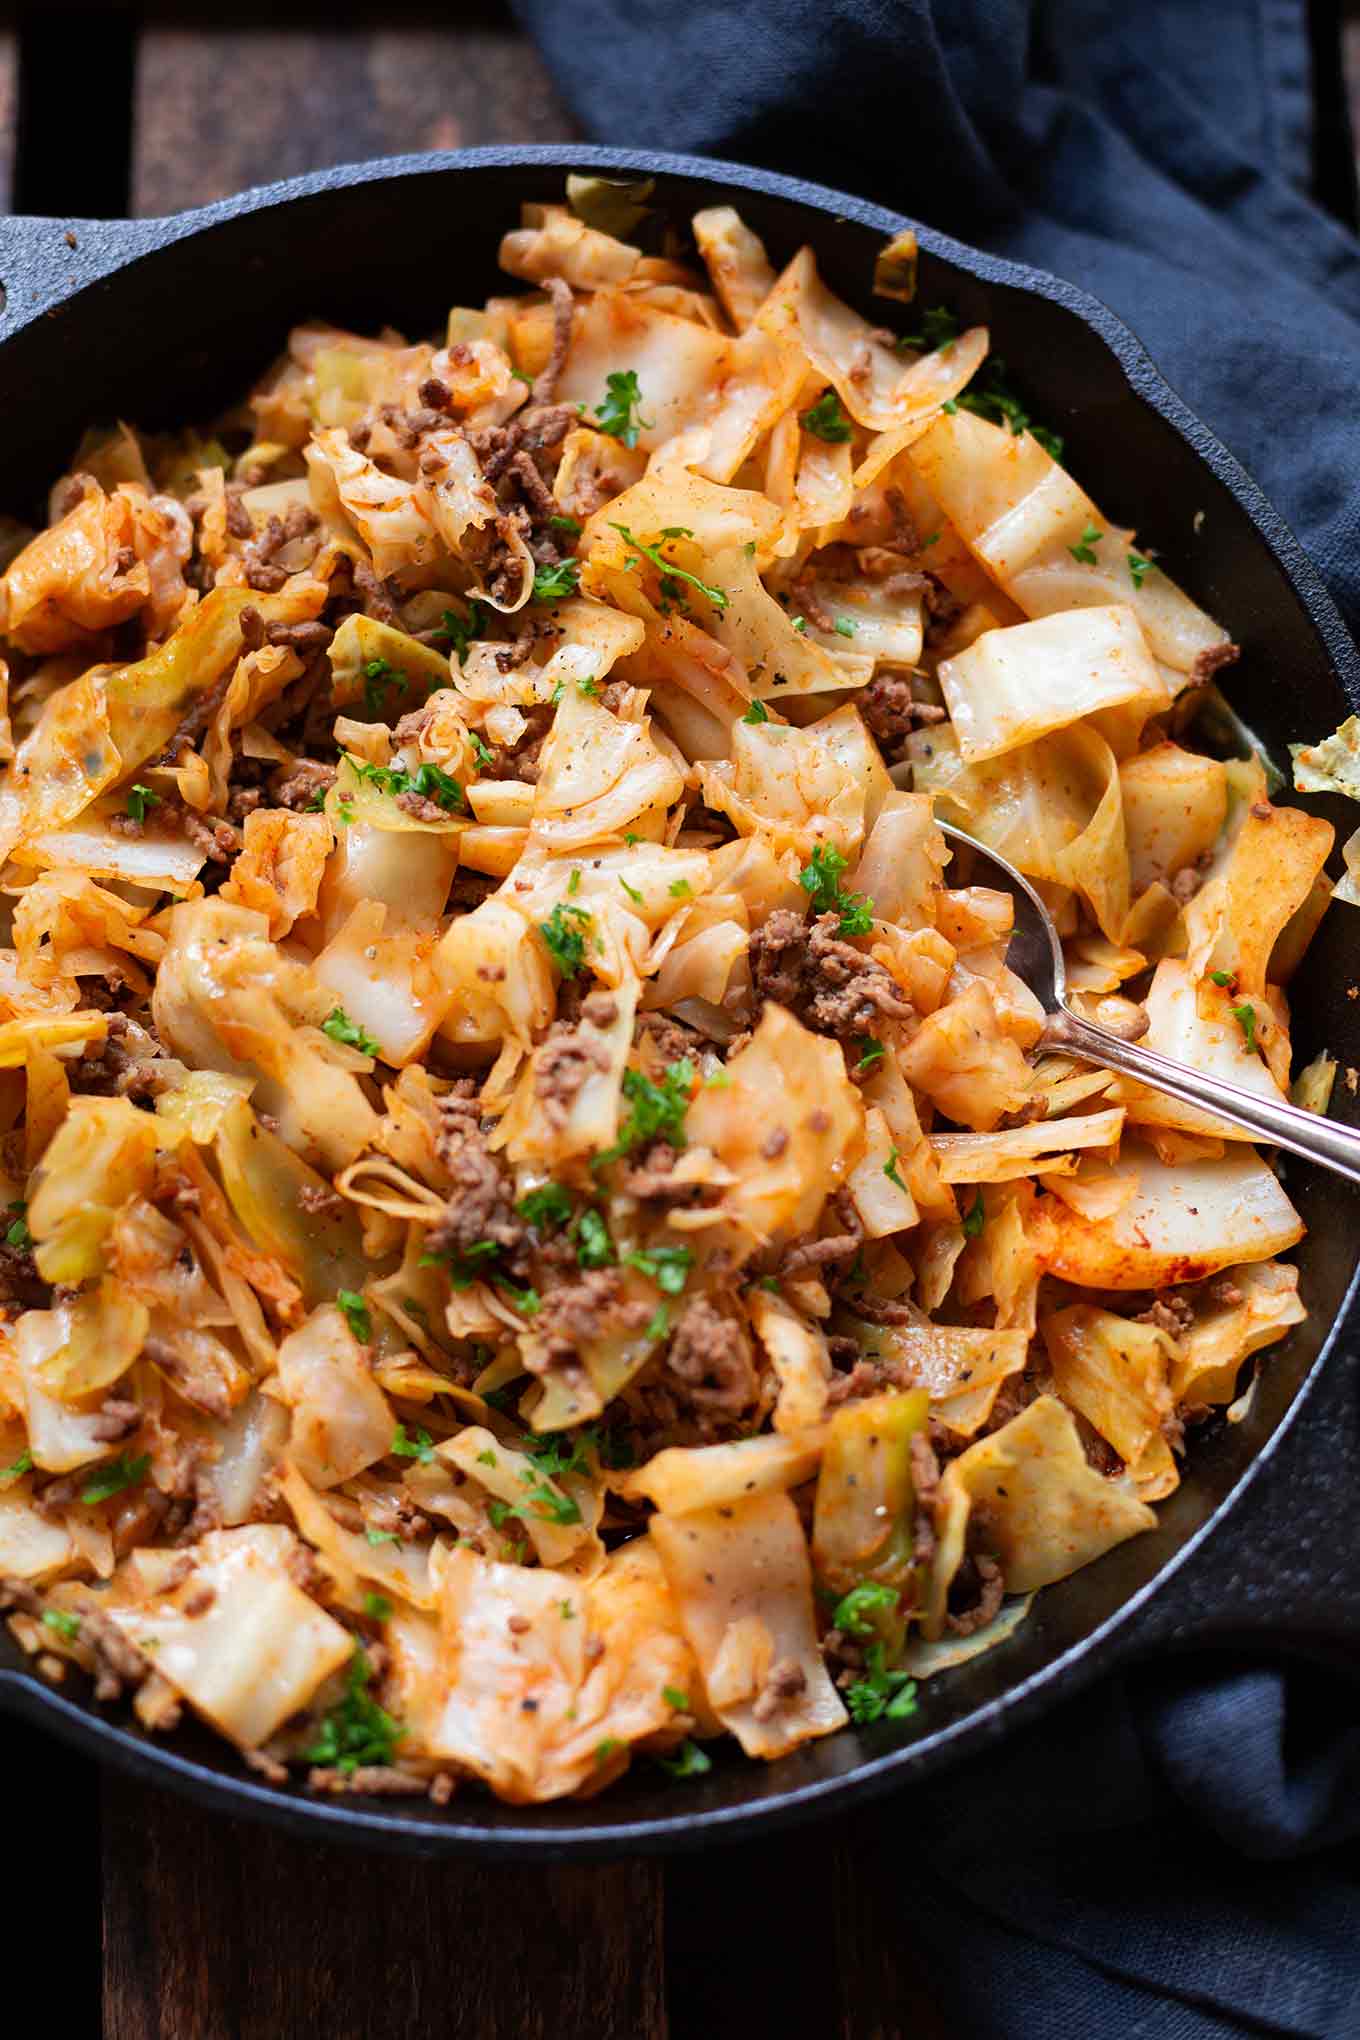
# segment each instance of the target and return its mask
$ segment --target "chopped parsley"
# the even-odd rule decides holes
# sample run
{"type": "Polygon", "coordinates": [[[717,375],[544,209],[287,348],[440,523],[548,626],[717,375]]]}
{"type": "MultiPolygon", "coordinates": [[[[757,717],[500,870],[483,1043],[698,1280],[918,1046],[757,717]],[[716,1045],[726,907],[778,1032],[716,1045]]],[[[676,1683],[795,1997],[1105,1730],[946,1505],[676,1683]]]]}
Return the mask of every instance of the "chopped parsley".
{"type": "Polygon", "coordinates": [[[7,1483],[32,1470],[33,1462],[31,1451],[26,1449],[8,1467],[0,1468],[0,1479],[7,1483]]]}
{"type": "Polygon", "coordinates": [[[554,1182],[550,1182],[527,1194],[519,1202],[517,1208],[519,1213],[531,1226],[540,1229],[550,1225],[562,1225],[570,1219],[572,1212],[572,1201],[567,1189],[554,1182]]]}
{"type": "Polygon", "coordinates": [[[516,1505],[511,1513],[524,1517],[531,1514],[541,1520],[565,1527],[579,1524],[582,1520],[580,1508],[572,1497],[556,1492],[543,1481],[531,1486],[525,1504],[533,1504],[532,1512],[526,1505],[516,1505]]]}
{"type": "Polygon", "coordinates": [[[903,1719],[916,1713],[916,1684],[906,1671],[888,1669],[885,1664],[885,1649],[882,1643],[869,1644],[865,1652],[866,1674],[844,1691],[844,1698],[854,1723],[862,1725],[882,1718],[903,1719]]]}
{"type": "MultiPolygon", "coordinates": [[[[646,545],[637,540],[627,526],[610,520],[611,527],[619,532],[635,555],[652,563],[661,573],[660,593],[668,601],[686,602],[682,583],[688,584],[705,597],[720,613],[727,608],[729,599],[724,589],[703,581],[666,558],[658,544],[646,545]]],[[[665,527],[659,534],[660,539],[694,537],[689,527],[665,527]]]]}
{"type": "Polygon", "coordinates": [[[386,658],[379,656],[368,661],[363,665],[365,707],[370,716],[377,716],[383,707],[385,697],[389,691],[405,692],[408,686],[407,676],[394,667],[386,658]]]}
{"type": "Polygon", "coordinates": [[[779,1295],[781,1286],[779,1278],[772,1274],[767,1274],[758,1278],[757,1287],[769,1293],[779,1295]]]}
{"type": "Polygon", "coordinates": [[[1256,1036],[1257,1016],[1255,1007],[1248,1002],[1232,1008],[1232,1016],[1242,1030],[1247,1050],[1252,1051],[1257,1047],[1256,1036]]]}
{"type": "Polygon", "coordinates": [[[80,1502],[88,1506],[110,1499],[142,1481],[150,1468],[150,1455],[143,1455],[130,1461],[121,1455],[102,1467],[80,1492],[80,1502]]]}
{"type": "Polygon", "coordinates": [[[924,353],[947,347],[957,338],[960,331],[960,323],[953,311],[943,305],[922,309],[921,330],[913,334],[901,336],[895,343],[898,350],[911,350],[924,353]]]}
{"type": "Polygon", "coordinates": [[[495,1286],[501,1294],[505,1296],[512,1306],[526,1316],[536,1315],[542,1309],[542,1299],[536,1290],[532,1288],[519,1289],[503,1278],[494,1277],[495,1286]]]}
{"type": "Polygon", "coordinates": [[[322,1024],[322,1031],[335,1042],[353,1047],[362,1054],[375,1057],[380,1053],[379,1044],[366,1034],[362,1027],[350,1020],[342,1007],[336,1007],[322,1024]]]}
{"type": "Polygon", "coordinates": [[[321,1721],[315,1742],[301,1754],[308,1764],[338,1769],[345,1776],[363,1767],[391,1764],[397,1744],[405,1731],[372,1697],[367,1689],[372,1675],[370,1663],[361,1646],[356,1645],[347,1676],[345,1697],[321,1721]]]}
{"type": "Polygon", "coordinates": [[[790,619],[792,628],[801,634],[806,634],[807,625],[805,616],[799,614],[794,616],[790,619]]]}
{"type": "Polygon", "coordinates": [[[1095,564],[1097,556],[1094,548],[1098,545],[1105,535],[1101,528],[1088,521],[1081,534],[1079,543],[1068,548],[1073,558],[1080,563],[1095,564]]]}
{"type": "Polygon", "coordinates": [[[656,1756],[657,1764],[674,1779],[683,1780],[704,1775],[712,1769],[711,1759],[690,1739],[685,1739],[671,1756],[656,1756]]]}
{"type": "Polygon", "coordinates": [[[597,408],[594,422],[599,430],[618,439],[630,449],[636,446],[640,430],[650,429],[653,422],[645,419],[641,412],[642,397],[636,370],[610,372],[606,377],[606,395],[597,408]]]}
{"type": "Polygon", "coordinates": [[[477,1455],[477,1463],[487,1465],[494,1468],[498,1465],[498,1459],[495,1451],[489,1448],[477,1455]]]}
{"type": "Polygon", "coordinates": [[[80,1633],[80,1619],[68,1612],[54,1609],[47,1609],[42,1616],[43,1623],[69,1642],[74,1641],[80,1633]]]}
{"type": "Polygon", "coordinates": [[[494,754],[477,731],[469,731],[469,737],[473,747],[475,760],[480,768],[484,768],[494,765],[494,754]]]}
{"type": "Polygon", "coordinates": [[[690,1708],[690,1696],[681,1690],[669,1685],[664,1685],[662,1691],[662,1697],[675,1712],[688,1712],[690,1708]]]}
{"type": "Polygon", "coordinates": [[[888,1160],[883,1166],[883,1172],[885,1176],[905,1192],[907,1188],[898,1168],[899,1152],[894,1146],[888,1160]]]}
{"type": "Polygon", "coordinates": [[[386,1622],[392,1614],[392,1602],[387,1596],[371,1590],[364,1595],[364,1612],[371,1619],[378,1622],[386,1622]]]}
{"type": "Polygon", "coordinates": [[[538,601],[551,601],[571,596],[577,592],[579,581],[579,564],[574,558],[555,565],[538,567],[535,572],[531,599],[538,601]]]}
{"type": "Polygon", "coordinates": [[[573,536],[580,535],[583,529],[581,522],[571,515],[563,513],[551,515],[548,521],[551,527],[563,530],[573,536]]]}
{"type": "Polygon", "coordinates": [[[685,1146],[684,1119],[695,1084],[695,1067],[688,1057],[668,1064],[659,1082],[654,1082],[633,1068],[624,1069],[621,1090],[631,1109],[624,1120],[614,1145],[595,1158],[595,1167],[613,1161],[655,1138],[663,1138],[676,1148],[685,1146]]]}
{"type": "Polygon", "coordinates": [[[578,1263],[582,1268],[597,1269],[608,1265],[615,1259],[615,1250],[603,1217],[592,1207],[582,1211],[575,1224],[576,1253],[578,1263]]]}
{"type": "Polygon", "coordinates": [[[845,638],[852,638],[856,635],[858,626],[854,621],[847,617],[841,616],[835,620],[835,632],[845,638]]]}
{"type": "Polygon", "coordinates": [[[836,1604],[831,1617],[832,1625],[843,1634],[856,1638],[867,1638],[877,1633],[878,1625],[872,1618],[873,1611],[893,1612],[898,1607],[900,1596],[898,1590],[878,1582],[866,1581],[849,1590],[836,1604]]]}
{"type": "Polygon", "coordinates": [[[26,1219],[27,1205],[25,1200],[20,1199],[9,1202],[7,1209],[16,1215],[6,1230],[5,1239],[8,1245],[17,1249],[26,1249],[32,1246],[32,1237],[26,1219]]]}
{"type": "Polygon", "coordinates": [[[337,1293],[335,1301],[344,1316],[353,1335],[363,1344],[372,1340],[372,1325],[369,1311],[362,1294],[341,1288],[337,1293]]]}
{"type": "Polygon", "coordinates": [[[659,1306],[644,1330],[644,1337],[650,1341],[658,1340],[665,1336],[669,1328],[669,1307],[663,1302],[659,1306]]]}
{"type": "Polygon", "coordinates": [[[434,1456],[433,1440],[426,1430],[418,1428],[409,1436],[404,1426],[398,1424],[389,1449],[393,1456],[414,1459],[422,1463],[431,1462],[434,1456]]]}
{"type": "Polygon", "coordinates": [[[566,978],[575,976],[584,966],[586,951],[586,935],[592,928],[592,918],[585,909],[559,904],[553,910],[547,921],[539,925],[539,931],[562,976],[566,978]]]}
{"type": "Polygon", "coordinates": [[[687,898],[692,896],[692,888],[689,881],[682,879],[678,879],[671,882],[668,887],[668,894],[672,897],[679,899],[687,898]]]}
{"type": "Polygon", "coordinates": [[[380,767],[346,752],[346,761],[359,779],[367,781],[378,791],[394,797],[410,793],[431,801],[446,811],[461,810],[465,805],[462,789],[458,782],[433,763],[422,762],[413,773],[399,767],[380,767]]]}
{"type": "Polygon", "coordinates": [[[485,1239],[471,1243],[466,1249],[453,1248],[446,1253],[422,1253],[418,1266],[445,1266],[452,1288],[456,1291],[463,1291],[488,1274],[481,1264],[499,1255],[500,1247],[497,1242],[485,1239]]]}
{"type": "Polygon", "coordinates": [[[985,1206],[981,1190],[977,1189],[973,1202],[962,1216],[961,1225],[965,1237],[973,1240],[982,1234],[986,1220],[985,1206]]]}
{"type": "Polygon", "coordinates": [[[768,723],[770,719],[768,711],[763,701],[753,699],[741,719],[744,724],[756,726],[768,723]]]}
{"type": "Polygon", "coordinates": [[[631,901],[640,905],[644,903],[644,896],[642,892],[634,887],[620,875],[619,884],[631,901]]]}
{"type": "Polygon", "coordinates": [[[148,807],[161,804],[161,797],[148,787],[140,783],[134,783],[129,792],[127,800],[127,813],[134,820],[140,823],[145,821],[148,807]]]}
{"type": "Polygon", "coordinates": [[[886,1054],[885,1046],[874,1037],[866,1037],[863,1041],[862,1048],[856,1066],[856,1071],[861,1072],[869,1068],[886,1054]]]}
{"type": "Polygon", "coordinates": [[[958,399],[946,402],[941,408],[947,413],[962,409],[1006,427],[1014,437],[1028,430],[1040,446],[1057,462],[1062,459],[1063,443],[1061,437],[1034,423],[1026,408],[1009,385],[1004,361],[992,359],[985,364],[969,387],[958,399]]]}
{"type": "Polygon", "coordinates": [[[575,1619],[576,1612],[570,1600],[564,1600],[559,1603],[559,1613],[560,1619],[565,1620],[575,1619]]]}
{"type": "Polygon", "coordinates": [[[1127,555],[1127,565],[1135,590],[1140,590],[1147,574],[1154,569],[1154,561],[1131,550],[1127,555]]]}
{"type": "Polygon", "coordinates": [[[839,915],[838,934],[843,937],[870,933],[873,920],[873,902],[862,895],[845,892],[838,883],[849,862],[833,845],[819,845],[813,852],[811,860],[799,873],[799,883],[809,895],[815,913],[833,912],[839,915]]]}
{"type": "Polygon", "coordinates": [[[581,882],[581,872],[579,867],[573,867],[568,880],[567,891],[568,896],[574,896],[579,893],[581,882]]]}
{"type": "Polygon", "coordinates": [[[693,1265],[694,1255],[691,1249],[682,1245],[669,1246],[663,1245],[647,1250],[635,1250],[623,1256],[626,1263],[637,1268],[662,1291],[670,1295],[679,1295],[683,1290],[693,1265]]]}
{"type": "Polygon", "coordinates": [[[805,431],[827,443],[845,443],[852,438],[853,428],[843,409],[835,388],[827,387],[819,401],[801,415],[801,423],[805,431]]]}
{"type": "Polygon", "coordinates": [[[481,633],[487,620],[487,610],[478,599],[470,601],[466,620],[450,609],[443,610],[441,626],[432,633],[433,638],[447,640],[460,666],[464,664],[471,644],[481,633]]]}
{"type": "Polygon", "coordinates": [[[597,1766],[601,1766],[605,1763],[623,1746],[620,1740],[616,1738],[606,1738],[596,1745],[594,1753],[594,1759],[597,1766]]]}
{"type": "Polygon", "coordinates": [[[599,684],[595,675],[591,674],[583,677],[577,683],[579,693],[588,698],[596,698],[599,693],[599,684]]]}
{"type": "Polygon", "coordinates": [[[396,1532],[367,1527],[364,1533],[366,1542],[372,1547],[378,1547],[390,1543],[400,1545],[400,1538],[396,1532]]]}
{"type": "Polygon", "coordinates": [[[1235,972],[1221,970],[1211,973],[1211,980],[1215,985],[1225,988],[1235,985],[1236,977],[1235,972]]]}

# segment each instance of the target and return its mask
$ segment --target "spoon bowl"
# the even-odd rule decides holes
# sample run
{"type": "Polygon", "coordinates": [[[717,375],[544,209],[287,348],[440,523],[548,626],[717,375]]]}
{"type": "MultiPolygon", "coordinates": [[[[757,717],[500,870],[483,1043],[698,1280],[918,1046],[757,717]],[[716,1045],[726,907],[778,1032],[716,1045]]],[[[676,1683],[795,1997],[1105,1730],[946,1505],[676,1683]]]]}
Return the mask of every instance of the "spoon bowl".
{"type": "Polygon", "coordinates": [[[955,825],[938,823],[947,841],[968,851],[989,883],[1012,895],[1016,916],[1007,956],[1007,964],[1041,1002],[1047,1016],[1042,1045],[1135,1080],[1236,1125],[1263,1142],[1286,1148],[1360,1184],[1360,1130],[1343,1126],[1318,1113],[1235,1086],[1165,1056],[1078,1013],[1070,1006],[1064,953],[1056,925],[1034,886],[1007,860],[955,825]]]}

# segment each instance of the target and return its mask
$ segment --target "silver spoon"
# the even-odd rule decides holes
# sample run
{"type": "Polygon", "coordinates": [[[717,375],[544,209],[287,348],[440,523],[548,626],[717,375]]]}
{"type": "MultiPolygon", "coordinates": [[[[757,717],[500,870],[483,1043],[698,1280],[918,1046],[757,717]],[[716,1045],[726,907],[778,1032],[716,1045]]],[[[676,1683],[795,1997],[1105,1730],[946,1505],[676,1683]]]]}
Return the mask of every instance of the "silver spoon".
{"type": "Polygon", "coordinates": [[[1275,1101],[1214,1078],[1122,1037],[1074,1012],[1068,1004],[1065,959],[1055,923],[1031,883],[1005,859],[957,827],[940,822],[945,837],[975,854],[1015,900],[1016,915],[1006,963],[1038,997],[1048,1016],[1043,1045],[1136,1080],[1237,1125],[1265,1143],[1284,1147],[1360,1183],[1360,1131],[1283,1101],[1275,1101]]]}

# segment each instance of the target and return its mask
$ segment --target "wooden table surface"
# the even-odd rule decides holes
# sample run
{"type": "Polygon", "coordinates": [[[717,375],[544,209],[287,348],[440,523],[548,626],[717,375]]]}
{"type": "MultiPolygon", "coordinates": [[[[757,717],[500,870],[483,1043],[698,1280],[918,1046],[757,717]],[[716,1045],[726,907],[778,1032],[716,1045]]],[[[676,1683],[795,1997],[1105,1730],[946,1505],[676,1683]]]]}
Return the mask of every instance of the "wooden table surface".
{"type": "MultiPolygon", "coordinates": [[[[101,2030],[107,2040],[407,2040],[441,2034],[472,2040],[690,2040],[783,2033],[850,2040],[953,2040],[962,2028],[935,2009],[928,1954],[903,1939],[899,1905],[881,1917],[875,1893],[901,1876],[894,1811],[684,1858],[538,1870],[429,1865],[287,1839],[266,1828],[207,1815],[170,1795],[99,1770],[37,1732],[11,1725],[7,1810],[12,1830],[62,1834],[60,1977],[44,1966],[45,2015],[80,2037],[101,2030]],[[755,1956],[775,1935],[778,1962],[755,1956]]],[[[170,212],[272,178],[363,156],[509,140],[571,138],[577,133],[533,49],[494,5],[455,6],[440,19],[407,7],[386,11],[381,29],[336,25],[337,11],[290,7],[282,29],[259,7],[175,26],[169,8],[144,10],[139,32],[119,7],[73,11],[50,3],[0,39],[0,209],[84,215],[170,212]]],[[[11,1950],[51,1945],[54,1898],[48,1879],[10,1880],[11,1950]]]]}
{"type": "MultiPolygon", "coordinates": [[[[10,1726],[7,1832],[62,1836],[59,1899],[48,1876],[9,1878],[10,1953],[51,1944],[54,1907],[61,1913],[61,1968],[44,1968],[45,2017],[59,2032],[126,2040],[391,2040],[446,2034],[465,2040],[712,2040],[728,2034],[810,2036],[810,2040],[956,2040],[977,2033],[953,2013],[943,1954],[913,1941],[902,1879],[923,1873],[901,1841],[911,1813],[904,1800],[762,1844],[713,1847],[694,1857],[539,1870],[427,1865],[290,1840],[262,1827],[206,1815],[166,1794],[99,1771],[34,1731],[10,1726]]],[[[345,9],[289,6],[284,28],[260,5],[193,9],[195,27],[176,25],[174,7],[69,9],[48,3],[0,34],[0,209],[89,215],[169,212],[275,177],[369,155],[510,140],[570,139],[576,131],[533,49],[489,0],[444,9],[370,9],[386,26],[346,25],[345,9]]],[[[1360,79],[1360,22],[1348,54],[1360,79]]]]}

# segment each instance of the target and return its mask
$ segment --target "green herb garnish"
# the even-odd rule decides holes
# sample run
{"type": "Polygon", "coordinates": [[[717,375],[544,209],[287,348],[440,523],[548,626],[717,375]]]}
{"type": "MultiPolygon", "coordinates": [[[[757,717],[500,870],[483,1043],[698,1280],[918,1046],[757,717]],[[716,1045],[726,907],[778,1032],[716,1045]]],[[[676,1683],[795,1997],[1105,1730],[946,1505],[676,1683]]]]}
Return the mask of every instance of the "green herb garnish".
{"type": "Polygon", "coordinates": [[[365,1056],[377,1057],[380,1053],[380,1046],[359,1025],[350,1020],[343,1008],[336,1007],[322,1023],[322,1031],[335,1042],[353,1047],[365,1056]]]}
{"type": "Polygon", "coordinates": [[[615,1250],[603,1217],[592,1207],[582,1211],[575,1225],[577,1263],[583,1268],[596,1269],[609,1265],[615,1259],[615,1250]]]}
{"type": "Polygon", "coordinates": [[[873,922],[873,902],[862,895],[845,892],[839,884],[840,875],[847,869],[848,859],[832,845],[819,845],[813,852],[810,862],[799,873],[799,883],[810,896],[814,913],[834,912],[840,916],[838,934],[843,937],[870,933],[873,922]]]}
{"type": "Polygon", "coordinates": [[[962,1216],[961,1227],[965,1237],[972,1239],[979,1237],[984,1230],[986,1215],[982,1193],[979,1188],[970,1207],[962,1216]]]}
{"type": "Polygon", "coordinates": [[[130,1461],[121,1455],[101,1468],[80,1492],[80,1501],[86,1505],[93,1505],[114,1497],[143,1480],[150,1468],[150,1455],[143,1455],[130,1461]]]}
{"type": "Polygon", "coordinates": [[[673,1756],[656,1756],[657,1764],[674,1779],[682,1780],[703,1775],[712,1769],[711,1759],[691,1740],[687,1739],[678,1746],[673,1756]]]}
{"type": "Polygon", "coordinates": [[[1257,1015],[1255,1007],[1247,1002],[1232,1009],[1232,1016],[1242,1030],[1247,1050],[1252,1051],[1257,1047],[1256,1038],[1257,1015]]]}
{"type": "Polygon", "coordinates": [[[539,601],[557,600],[573,595],[577,592],[579,583],[579,563],[574,559],[569,559],[555,565],[538,567],[535,572],[532,594],[532,599],[539,601]]]}
{"type": "Polygon", "coordinates": [[[539,931],[562,976],[566,978],[575,976],[584,966],[586,951],[586,935],[592,928],[592,916],[583,908],[566,906],[560,903],[553,909],[547,921],[539,925],[539,931]]]}
{"type": "Polygon", "coordinates": [[[1088,521],[1083,530],[1078,544],[1067,548],[1073,558],[1080,563],[1095,564],[1097,555],[1094,549],[1105,535],[1101,528],[1088,521]]]}
{"type": "Polygon", "coordinates": [[[373,1672],[363,1648],[357,1645],[348,1671],[346,1696],[322,1720],[315,1742],[302,1753],[308,1764],[335,1768],[347,1776],[362,1767],[390,1765],[404,1730],[366,1691],[373,1672]]]}
{"type": "Polygon", "coordinates": [[[905,1192],[907,1187],[900,1173],[898,1166],[899,1154],[895,1147],[891,1152],[888,1160],[883,1166],[883,1172],[885,1176],[905,1192]]]}
{"type": "Polygon", "coordinates": [[[441,625],[431,634],[434,638],[447,640],[460,666],[464,664],[471,644],[481,633],[488,619],[488,611],[478,599],[470,600],[466,620],[450,609],[443,610],[441,625]]]}
{"type": "MultiPolygon", "coordinates": [[[[697,589],[720,613],[727,609],[729,598],[723,589],[703,581],[666,558],[657,544],[647,545],[637,540],[629,528],[611,520],[611,527],[619,532],[634,554],[649,561],[661,571],[661,592],[664,598],[684,604],[686,600],[681,582],[697,589]]],[[[665,527],[659,534],[660,539],[693,537],[693,533],[688,527],[665,527]]]]}
{"type": "Polygon", "coordinates": [[[69,1642],[73,1641],[78,1637],[81,1625],[79,1618],[69,1612],[53,1609],[47,1609],[42,1616],[43,1623],[69,1642]]]}
{"type": "Polygon", "coordinates": [[[372,1325],[369,1311],[362,1294],[342,1288],[337,1293],[335,1301],[344,1316],[353,1335],[362,1343],[369,1343],[372,1339],[372,1325]]]}
{"type": "Polygon", "coordinates": [[[6,1208],[17,1215],[5,1231],[6,1244],[17,1249],[26,1250],[32,1246],[32,1237],[26,1219],[27,1205],[26,1200],[18,1199],[10,1202],[6,1208]]]}
{"type": "Polygon", "coordinates": [[[636,1267],[665,1293],[676,1296],[683,1291],[694,1262],[693,1250],[683,1245],[669,1246],[663,1245],[647,1250],[635,1250],[623,1256],[626,1263],[636,1267]]]}
{"type": "Polygon", "coordinates": [[[550,1182],[529,1193],[518,1202],[518,1213],[531,1225],[540,1229],[546,1226],[564,1224],[571,1218],[572,1202],[570,1195],[564,1187],[554,1182],[550,1182]]]}
{"type": "Polygon", "coordinates": [[[376,716],[383,706],[386,694],[390,691],[405,692],[408,685],[408,678],[383,657],[379,656],[367,661],[362,668],[365,680],[364,695],[365,706],[370,716],[376,716]]]}
{"type": "Polygon", "coordinates": [[[653,422],[641,417],[642,398],[636,370],[610,372],[606,377],[606,395],[597,408],[594,422],[599,430],[617,438],[630,449],[636,446],[640,430],[650,429],[653,422]]]}
{"type": "Polygon", "coordinates": [[[861,1053],[856,1064],[857,1073],[869,1068],[886,1054],[885,1045],[872,1037],[866,1037],[863,1041],[861,1053]]]}
{"type": "Polygon", "coordinates": [[[1136,590],[1141,589],[1145,577],[1154,567],[1153,561],[1131,550],[1127,555],[1127,563],[1131,579],[1136,590]]]}
{"type": "Polygon", "coordinates": [[[433,1440],[427,1431],[417,1428],[413,1435],[408,1434],[404,1426],[398,1424],[389,1449],[393,1456],[413,1459],[425,1464],[433,1460],[434,1454],[433,1440]]]}
{"type": "Polygon", "coordinates": [[[631,1067],[623,1072],[622,1091],[631,1108],[621,1127],[615,1144],[594,1159],[597,1167],[621,1157],[654,1138],[662,1138],[675,1147],[685,1146],[684,1119],[695,1084],[695,1067],[688,1057],[668,1064],[658,1084],[631,1067]]]}
{"type": "Polygon", "coordinates": [[[853,426],[843,409],[838,395],[834,388],[828,387],[818,401],[800,416],[803,430],[827,443],[844,443],[852,438],[853,426]]]}
{"type": "Polygon", "coordinates": [[[752,700],[748,708],[740,719],[745,724],[756,726],[768,723],[770,719],[767,707],[762,700],[752,700]]]}

